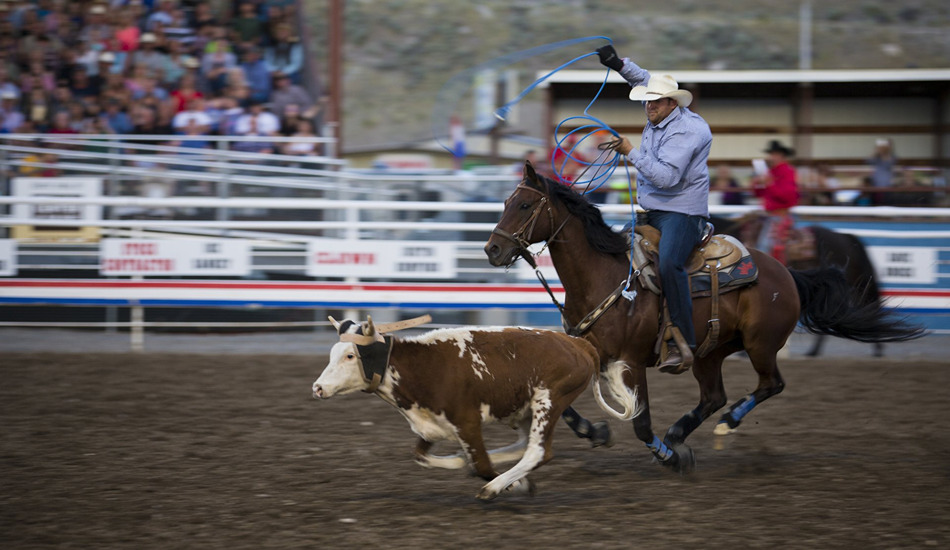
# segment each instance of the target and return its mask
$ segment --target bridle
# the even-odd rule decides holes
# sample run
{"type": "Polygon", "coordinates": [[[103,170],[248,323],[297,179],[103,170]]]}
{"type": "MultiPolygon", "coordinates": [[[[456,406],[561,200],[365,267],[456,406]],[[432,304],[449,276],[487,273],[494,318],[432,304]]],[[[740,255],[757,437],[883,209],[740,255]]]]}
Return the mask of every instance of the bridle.
{"type": "MultiPolygon", "coordinates": [[[[523,189],[539,194],[541,198],[528,218],[513,234],[496,227],[492,230],[492,234],[497,235],[515,243],[517,255],[512,258],[512,264],[519,255],[524,258],[535,271],[537,277],[560,312],[563,320],[565,316],[564,306],[557,300],[552,290],[528,249],[531,243],[526,239],[532,232],[543,209],[546,205],[550,226],[554,227],[554,213],[547,195],[540,190],[521,183],[517,186],[516,191],[523,189]]],[[[623,296],[632,302],[637,292],[630,294],[625,291],[630,284],[629,279],[622,283],[596,307],[589,313],[576,325],[572,327],[566,327],[567,334],[574,336],[581,336],[590,330],[594,323],[623,296]]],[[[540,255],[549,244],[554,241],[557,234],[563,229],[570,217],[568,214],[564,220],[545,241],[545,246],[536,254],[540,255]]]]}
{"type": "MultiPolygon", "coordinates": [[[[542,209],[546,208],[550,226],[554,228],[554,213],[547,195],[540,190],[520,182],[515,191],[526,190],[539,194],[541,198],[527,219],[513,234],[497,227],[492,230],[492,234],[497,235],[512,242],[516,245],[517,256],[513,256],[510,266],[519,256],[524,258],[533,269],[538,269],[533,255],[529,252],[528,247],[532,244],[526,238],[533,233],[536,224],[542,213],[542,209]]],[[[570,218],[566,216],[564,220],[546,240],[545,246],[535,255],[540,255],[548,245],[564,227],[570,218]]]]}

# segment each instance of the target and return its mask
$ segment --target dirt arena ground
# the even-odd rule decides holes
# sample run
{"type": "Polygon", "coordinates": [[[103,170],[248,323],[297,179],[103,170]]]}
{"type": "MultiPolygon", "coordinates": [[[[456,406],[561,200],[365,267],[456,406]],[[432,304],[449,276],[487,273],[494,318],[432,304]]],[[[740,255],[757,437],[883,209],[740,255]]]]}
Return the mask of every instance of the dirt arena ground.
{"type": "MultiPolygon", "coordinates": [[[[787,391],[755,410],[734,436],[715,437],[708,422],[689,440],[696,454],[697,471],[684,478],[657,466],[627,424],[611,420],[618,444],[593,450],[561,424],[556,431],[554,460],[533,473],[537,496],[502,497],[486,504],[473,498],[482,482],[462,471],[425,470],[411,461],[412,434],[402,417],[375,396],[357,394],[314,402],[309,388],[325,364],[326,356],[280,355],[82,353],[78,354],[6,352],[0,356],[0,545],[4,548],[199,548],[203,549],[382,548],[913,548],[950,547],[950,399],[950,364],[946,359],[903,356],[895,346],[890,358],[874,359],[865,354],[816,360],[793,357],[782,362],[787,391]]],[[[695,405],[698,391],[692,378],[652,373],[650,379],[654,421],[659,431],[695,405]]],[[[732,401],[754,388],[755,378],[746,360],[730,358],[724,371],[732,401]]],[[[591,418],[604,418],[587,392],[576,407],[591,418]]],[[[514,433],[500,427],[489,431],[491,443],[511,442],[514,433]]]]}

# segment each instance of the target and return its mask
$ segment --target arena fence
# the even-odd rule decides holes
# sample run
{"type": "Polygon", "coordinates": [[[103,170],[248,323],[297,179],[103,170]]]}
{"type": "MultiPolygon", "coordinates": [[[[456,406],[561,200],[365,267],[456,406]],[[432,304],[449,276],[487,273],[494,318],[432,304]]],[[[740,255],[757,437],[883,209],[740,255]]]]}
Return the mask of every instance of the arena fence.
{"type": "MultiPolygon", "coordinates": [[[[310,330],[324,325],[327,311],[355,317],[370,312],[380,321],[432,310],[441,324],[467,323],[559,325],[556,308],[526,265],[507,270],[489,267],[482,248],[519,176],[510,168],[467,172],[350,170],[332,157],[285,158],[281,155],[242,153],[220,144],[197,155],[191,147],[133,143],[109,135],[109,151],[88,151],[103,142],[103,136],[58,137],[37,147],[34,136],[14,136],[2,146],[4,195],[0,197],[0,228],[12,239],[0,239],[0,310],[6,312],[0,326],[129,330],[133,349],[141,349],[145,330],[310,330]],[[55,171],[55,177],[20,176],[21,169],[55,171]],[[41,158],[55,141],[54,157],[41,158]]],[[[899,262],[884,290],[899,308],[936,318],[931,327],[942,332],[950,307],[950,208],[797,207],[798,218],[857,234],[874,250],[911,250],[912,254],[881,256],[899,262]]],[[[630,219],[630,204],[602,204],[606,219],[620,226],[630,219]]],[[[756,206],[712,206],[716,215],[740,214],[756,206]]],[[[555,272],[542,255],[542,272],[560,294],[555,272]]],[[[181,136],[155,136],[154,142],[168,142],[181,136]]]]}

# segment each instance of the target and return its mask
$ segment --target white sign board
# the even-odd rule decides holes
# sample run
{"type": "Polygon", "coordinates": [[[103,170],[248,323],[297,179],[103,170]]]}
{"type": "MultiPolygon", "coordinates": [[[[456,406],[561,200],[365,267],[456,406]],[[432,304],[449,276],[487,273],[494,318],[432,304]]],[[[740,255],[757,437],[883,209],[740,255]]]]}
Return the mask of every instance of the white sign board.
{"type": "Polygon", "coordinates": [[[937,250],[933,248],[915,247],[871,246],[868,251],[880,283],[889,284],[935,284],[937,280],[936,274],[937,264],[937,250]]]}
{"type": "Polygon", "coordinates": [[[17,258],[16,253],[17,251],[16,240],[12,239],[0,239],[0,276],[15,276],[17,272],[17,258]]]}
{"type": "Polygon", "coordinates": [[[103,239],[101,243],[101,273],[109,276],[135,275],[244,276],[250,273],[250,248],[247,242],[223,239],[178,240],[124,239],[103,239]]]}
{"type": "MultiPolygon", "coordinates": [[[[33,197],[97,197],[101,195],[102,180],[98,178],[82,177],[67,177],[45,178],[19,177],[12,180],[14,196],[33,197]]],[[[42,225],[42,220],[86,220],[95,221],[100,219],[102,207],[98,205],[49,204],[45,205],[17,204],[13,207],[14,218],[32,218],[36,220],[35,225],[42,225]]]]}
{"type": "Polygon", "coordinates": [[[456,275],[456,257],[454,246],[448,243],[431,243],[423,241],[385,241],[329,240],[310,241],[308,251],[307,274],[311,276],[326,277],[394,278],[409,279],[453,279],[456,275]]]}

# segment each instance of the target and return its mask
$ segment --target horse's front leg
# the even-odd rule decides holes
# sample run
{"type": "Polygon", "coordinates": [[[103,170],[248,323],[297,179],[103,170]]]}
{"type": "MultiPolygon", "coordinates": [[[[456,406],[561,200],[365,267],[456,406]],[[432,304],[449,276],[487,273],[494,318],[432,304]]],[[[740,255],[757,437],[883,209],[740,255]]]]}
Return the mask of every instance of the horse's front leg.
{"type": "Polygon", "coordinates": [[[625,374],[624,378],[627,385],[632,388],[636,387],[638,392],[638,399],[637,408],[642,412],[632,420],[635,434],[637,438],[643,441],[659,463],[678,471],[690,471],[694,464],[692,452],[685,444],[675,447],[663,441],[653,432],[649,406],[649,401],[645,367],[636,367],[628,370],[625,374]]]}
{"type": "Polygon", "coordinates": [[[664,439],[667,444],[673,446],[684,445],[686,439],[703,422],[726,404],[726,396],[721,375],[722,357],[707,357],[699,360],[694,364],[693,373],[700,387],[700,401],[696,408],[686,414],[670,427],[664,439]]]}

